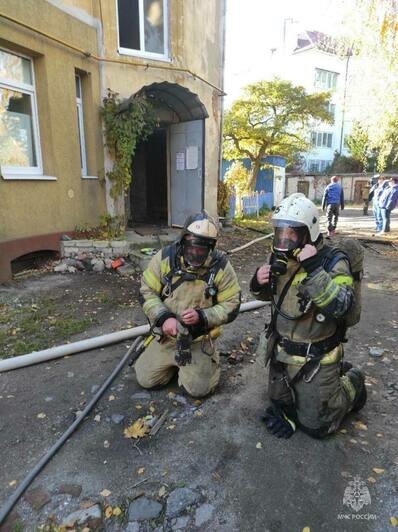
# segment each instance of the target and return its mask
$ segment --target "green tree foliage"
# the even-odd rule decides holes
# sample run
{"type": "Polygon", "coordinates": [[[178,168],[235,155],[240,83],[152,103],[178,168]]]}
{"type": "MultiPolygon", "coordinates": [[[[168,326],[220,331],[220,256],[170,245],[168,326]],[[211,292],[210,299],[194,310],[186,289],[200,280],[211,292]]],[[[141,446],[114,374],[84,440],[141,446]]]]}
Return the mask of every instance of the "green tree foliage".
{"type": "Polygon", "coordinates": [[[224,217],[228,215],[229,209],[229,201],[231,196],[231,192],[227,184],[223,181],[219,180],[218,183],[217,206],[218,214],[224,217]]]}
{"type": "Polygon", "coordinates": [[[357,161],[360,165],[360,171],[366,171],[368,168],[368,164],[369,158],[371,154],[371,145],[368,133],[365,129],[359,122],[355,122],[353,126],[351,134],[346,137],[346,142],[348,149],[349,149],[353,159],[357,161]]]}
{"type": "MultiPolygon", "coordinates": [[[[398,18],[396,0],[355,0],[352,8],[345,11],[342,36],[347,45],[351,46],[354,52],[349,69],[347,100],[347,106],[350,110],[350,118],[357,123],[357,129],[353,134],[353,150],[364,148],[364,139],[367,135],[368,149],[367,156],[369,169],[374,169],[369,164],[369,157],[376,157],[376,169],[380,172],[391,169],[396,164],[398,153],[397,135],[395,133],[398,120],[398,57],[397,53],[398,41],[398,18]]],[[[355,158],[359,157],[358,153],[354,154],[350,145],[351,152],[355,158]]],[[[365,157],[358,158],[363,162],[365,157]]]]}
{"type": "Polygon", "coordinates": [[[336,151],[334,157],[332,164],[327,169],[327,174],[352,173],[360,173],[364,171],[362,163],[353,157],[341,155],[336,151]]]}
{"type": "Polygon", "coordinates": [[[155,123],[155,119],[152,106],[143,95],[136,95],[122,102],[117,93],[108,89],[108,95],[103,100],[103,106],[100,111],[103,119],[106,145],[113,160],[113,169],[106,174],[112,184],[111,195],[115,198],[124,193],[128,188],[132,180],[132,161],[138,142],[147,138],[153,130],[155,123]]]}
{"type": "Polygon", "coordinates": [[[239,196],[241,196],[249,190],[249,171],[245,167],[241,161],[234,161],[225,174],[224,181],[230,190],[235,192],[239,196]]]}
{"type": "Polygon", "coordinates": [[[316,121],[331,123],[332,119],[328,111],[329,93],[307,94],[304,88],[299,86],[294,86],[291,82],[278,79],[270,81],[260,81],[247,86],[244,90],[243,97],[235,101],[230,110],[226,112],[224,119],[224,157],[231,159],[248,157],[251,162],[251,167],[248,188],[254,190],[258,172],[262,165],[264,157],[271,155],[277,155],[285,157],[289,163],[300,153],[309,149],[309,127],[316,121]]]}

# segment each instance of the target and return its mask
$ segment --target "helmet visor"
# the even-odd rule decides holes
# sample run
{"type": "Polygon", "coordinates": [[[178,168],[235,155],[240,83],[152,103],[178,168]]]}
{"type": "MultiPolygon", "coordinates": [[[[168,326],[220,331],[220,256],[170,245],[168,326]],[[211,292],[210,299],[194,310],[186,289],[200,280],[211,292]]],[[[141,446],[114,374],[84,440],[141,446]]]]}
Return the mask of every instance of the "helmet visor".
{"type": "Polygon", "coordinates": [[[292,221],[277,220],[273,221],[274,229],[274,235],[273,246],[275,250],[285,252],[293,250],[304,246],[308,241],[308,228],[303,224],[292,221]]]}
{"type": "Polygon", "coordinates": [[[203,265],[214,247],[215,242],[209,239],[193,237],[194,236],[186,236],[183,242],[183,254],[185,262],[190,266],[194,268],[197,268],[203,265]]]}

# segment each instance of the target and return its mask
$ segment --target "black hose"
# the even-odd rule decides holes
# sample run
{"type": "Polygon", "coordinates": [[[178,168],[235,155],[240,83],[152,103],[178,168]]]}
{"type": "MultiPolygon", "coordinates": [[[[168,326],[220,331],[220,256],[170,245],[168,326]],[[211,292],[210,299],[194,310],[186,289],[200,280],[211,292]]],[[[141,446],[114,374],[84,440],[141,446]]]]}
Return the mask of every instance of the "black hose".
{"type": "Polygon", "coordinates": [[[104,382],[92,399],[81,413],[57,441],[39,461],[18,486],[14,492],[0,509],[0,525],[2,524],[19,499],[30,485],[35,478],[65,442],[78,427],[102,396],[106,390],[120,372],[135,348],[143,337],[138,337],[133,343],[111,374],[104,382]]]}

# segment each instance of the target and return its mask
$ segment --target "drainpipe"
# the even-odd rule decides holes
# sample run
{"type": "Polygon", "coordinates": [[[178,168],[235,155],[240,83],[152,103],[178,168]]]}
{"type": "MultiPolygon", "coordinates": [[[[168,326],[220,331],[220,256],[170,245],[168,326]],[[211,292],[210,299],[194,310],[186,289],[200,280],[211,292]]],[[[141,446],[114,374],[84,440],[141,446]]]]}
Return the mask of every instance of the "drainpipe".
{"type": "Polygon", "coordinates": [[[226,0],[222,3],[221,14],[221,33],[220,40],[222,48],[220,67],[221,74],[220,79],[221,89],[223,92],[219,94],[220,100],[220,122],[219,145],[219,159],[218,163],[219,169],[219,173],[218,180],[222,180],[222,165],[223,143],[223,124],[224,102],[224,95],[225,97],[224,88],[225,60],[225,53],[226,31],[226,0]]]}
{"type": "Polygon", "coordinates": [[[340,142],[339,154],[341,155],[342,154],[344,135],[344,128],[345,116],[346,108],[347,86],[348,77],[349,65],[349,61],[352,54],[352,50],[350,47],[347,52],[347,56],[345,73],[344,90],[343,100],[342,119],[341,125],[340,142]]]}
{"type": "MultiPolygon", "coordinates": [[[[116,343],[122,342],[148,333],[150,328],[148,324],[137,327],[111,333],[48,349],[0,361],[0,373],[54,359],[82,352],[116,343]]],[[[255,310],[263,307],[269,304],[269,302],[257,301],[249,301],[251,302],[242,303],[238,312],[245,312],[255,310]]]]}

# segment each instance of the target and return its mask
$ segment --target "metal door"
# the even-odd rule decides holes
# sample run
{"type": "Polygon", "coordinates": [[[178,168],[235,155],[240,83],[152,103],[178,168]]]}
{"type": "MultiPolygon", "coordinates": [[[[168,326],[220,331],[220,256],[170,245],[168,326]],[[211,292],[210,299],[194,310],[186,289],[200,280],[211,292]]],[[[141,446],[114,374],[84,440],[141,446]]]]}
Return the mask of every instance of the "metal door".
{"type": "Polygon", "coordinates": [[[307,197],[308,197],[309,193],[309,182],[307,181],[298,181],[297,186],[297,192],[302,193],[307,197]]]}
{"type": "Polygon", "coordinates": [[[171,225],[182,226],[187,216],[193,213],[200,211],[203,207],[203,169],[204,159],[203,155],[204,141],[204,120],[197,120],[195,121],[186,122],[170,125],[170,219],[171,225]]]}

